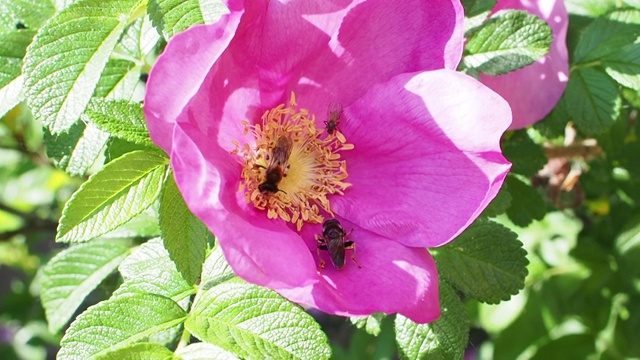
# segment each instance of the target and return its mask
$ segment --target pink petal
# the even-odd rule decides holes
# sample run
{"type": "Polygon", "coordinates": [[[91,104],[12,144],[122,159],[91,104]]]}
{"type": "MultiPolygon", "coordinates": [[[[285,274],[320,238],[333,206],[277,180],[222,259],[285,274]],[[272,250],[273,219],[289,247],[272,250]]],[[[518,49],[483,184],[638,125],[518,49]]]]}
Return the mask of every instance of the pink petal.
{"type": "Polygon", "coordinates": [[[199,89],[206,75],[210,70],[214,63],[230,42],[238,26],[244,10],[241,1],[235,0],[228,0],[225,5],[231,10],[230,14],[222,16],[220,20],[214,24],[203,26],[195,26],[188,30],[174,36],[151,70],[147,85],[148,90],[145,95],[144,109],[151,137],[156,144],[170,154],[171,149],[171,136],[176,118],[190,99],[199,89]]]}
{"type": "Polygon", "coordinates": [[[248,281],[272,288],[286,288],[306,285],[315,280],[315,261],[307,246],[294,231],[288,228],[283,221],[268,220],[264,211],[259,211],[245,202],[244,197],[238,190],[241,169],[237,159],[218,145],[192,125],[195,119],[181,119],[174,133],[171,163],[177,184],[191,211],[204,222],[215,235],[235,273],[248,281]]]}
{"type": "MultiPolygon", "coordinates": [[[[241,6],[215,25],[196,27],[174,37],[152,72],[145,101],[145,111],[154,142],[170,153],[175,179],[189,207],[214,233],[235,273],[249,281],[275,289],[293,300],[336,314],[363,315],[378,311],[403,314],[418,322],[432,321],[439,316],[436,266],[427,250],[406,247],[396,242],[344,221],[345,226],[353,227],[352,239],[358,242],[358,258],[364,269],[358,269],[350,262],[342,272],[329,267],[317,273],[314,235],[320,232],[320,225],[306,225],[300,235],[281,220],[268,220],[265,213],[247,204],[238,188],[240,180],[240,163],[231,153],[234,141],[248,141],[243,133],[242,120],[257,121],[264,110],[286,101],[291,90],[297,91],[300,105],[321,116],[330,101],[339,101],[347,105],[366,93],[371,86],[389,80],[398,73],[418,70],[456,67],[462,51],[462,10],[458,0],[430,1],[428,7],[421,1],[392,2],[379,0],[346,2],[340,6],[329,2],[272,2],[248,2],[244,14],[241,6]]],[[[479,146],[478,154],[466,154],[471,162],[485,170],[503,158],[479,146]]],[[[457,131],[440,124],[448,135],[442,141],[458,144],[470,140],[453,134],[457,131]]],[[[489,201],[496,193],[485,189],[485,196],[489,201]]],[[[386,121],[377,119],[379,129],[386,121]]],[[[501,107],[497,106],[497,116],[501,118],[501,107]]],[[[496,192],[502,180],[494,182],[496,192]]]]}
{"type": "Polygon", "coordinates": [[[481,81],[506,99],[512,108],[513,121],[509,129],[519,129],[535,123],[544,117],[552,110],[563,94],[567,84],[569,71],[568,52],[565,40],[568,26],[568,16],[562,0],[542,0],[538,1],[520,0],[499,0],[493,11],[508,9],[525,10],[540,17],[548,23],[553,32],[554,39],[549,53],[535,63],[511,73],[499,76],[481,75],[481,81]]]}
{"type": "Polygon", "coordinates": [[[370,85],[388,79],[397,73],[445,67],[454,69],[460,60],[463,44],[463,12],[459,1],[435,1],[426,7],[423,0],[398,2],[371,0],[363,3],[359,1],[345,2],[339,5],[329,2],[248,2],[244,14],[241,8],[224,17],[216,24],[195,27],[175,36],[156,63],[150,76],[145,103],[145,112],[153,140],[166,151],[170,152],[170,135],[177,116],[193,96],[201,93],[210,98],[209,104],[211,117],[201,117],[203,127],[210,121],[228,117],[231,110],[235,121],[247,119],[256,120],[263,111],[287,100],[291,91],[296,91],[304,106],[316,114],[324,114],[329,101],[338,101],[347,104],[363,94],[370,85]],[[230,102],[229,98],[237,92],[251,93],[260,100],[252,103],[230,102]]]}
{"type": "Polygon", "coordinates": [[[236,274],[248,281],[274,289],[293,301],[337,315],[367,315],[375,312],[400,313],[420,323],[436,320],[439,315],[437,273],[433,259],[426,249],[410,248],[359,228],[343,219],[342,223],[346,230],[354,228],[347,239],[357,242],[357,259],[363,269],[350,262],[340,271],[333,269],[326,255],[327,267],[319,272],[315,256],[316,242],[313,236],[321,232],[320,225],[305,225],[301,234],[292,231],[282,220],[268,220],[265,213],[244,202],[243,196],[237,190],[240,169],[236,159],[229,154],[228,150],[213,142],[194,125],[198,121],[188,113],[183,113],[175,130],[171,157],[176,181],[191,211],[203,221],[216,236],[229,263],[236,274]]]}
{"type": "MultiPolygon", "coordinates": [[[[400,313],[419,323],[424,323],[436,320],[440,316],[437,272],[434,260],[426,249],[405,247],[395,241],[384,238],[354,226],[341,218],[342,226],[348,231],[355,227],[348,237],[356,243],[356,259],[363,268],[358,268],[350,259],[351,250],[347,250],[347,262],[342,270],[334,269],[326,254],[322,254],[328,266],[318,272],[319,281],[311,285],[293,289],[274,289],[295,302],[318,308],[327,313],[346,316],[368,315],[374,312],[400,313]]],[[[320,226],[303,228],[302,236],[307,240],[320,230],[320,226]]]]}
{"type": "Polygon", "coordinates": [[[356,148],[343,154],[349,175],[347,181],[353,184],[344,195],[331,197],[331,205],[334,212],[366,229],[409,246],[433,247],[445,244],[463,231],[476,218],[495,196],[511,165],[502,155],[500,149],[500,137],[511,122],[510,109],[505,101],[473,78],[447,69],[429,72],[399,75],[388,82],[371,88],[367,94],[345,109],[340,129],[356,148]]]}
{"type": "MultiPolygon", "coordinates": [[[[455,69],[459,63],[463,47],[463,10],[458,1],[428,1],[426,5],[424,0],[398,1],[376,0],[357,3],[345,16],[341,23],[333,23],[327,19],[334,14],[313,14],[306,17],[320,32],[316,30],[303,35],[298,39],[304,42],[315,41],[319,46],[307,55],[307,61],[278,67],[275,61],[272,68],[277,73],[294,75],[288,82],[296,85],[293,89],[305,102],[305,106],[316,114],[325,113],[328,102],[339,101],[346,105],[362,95],[371,85],[390,79],[394,74],[443,68],[455,69]]],[[[282,53],[283,48],[275,48],[272,53],[276,56],[282,53]]],[[[281,30],[275,33],[287,36],[281,30]]]]}

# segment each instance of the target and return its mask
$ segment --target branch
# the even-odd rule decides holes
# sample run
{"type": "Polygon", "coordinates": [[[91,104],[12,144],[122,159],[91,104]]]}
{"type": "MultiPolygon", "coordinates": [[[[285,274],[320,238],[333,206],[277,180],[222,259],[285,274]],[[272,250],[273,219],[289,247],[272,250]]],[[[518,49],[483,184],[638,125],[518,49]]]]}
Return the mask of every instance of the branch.
{"type": "Polygon", "coordinates": [[[559,158],[565,158],[569,159],[576,158],[589,158],[597,156],[601,154],[602,150],[594,139],[588,139],[580,142],[561,147],[554,147],[546,146],[543,148],[548,159],[559,158]]]}
{"type": "Polygon", "coordinates": [[[0,233],[0,241],[5,241],[10,239],[14,236],[21,234],[25,234],[42,231],[56,232],[58,223],[49,219],[44,219],[29,213],[24,212],[2,203],[0,203],[0,210],[17,216],[23,219],[25,224],[22,228],[0,233]]]}

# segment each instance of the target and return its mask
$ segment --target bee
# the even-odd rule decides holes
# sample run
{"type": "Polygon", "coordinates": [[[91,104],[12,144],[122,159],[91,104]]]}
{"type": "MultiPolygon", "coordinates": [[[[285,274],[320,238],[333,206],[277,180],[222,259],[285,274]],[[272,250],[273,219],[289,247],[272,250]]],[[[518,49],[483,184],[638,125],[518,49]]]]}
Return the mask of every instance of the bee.
{"type": "Polygon", "coordinates": [[[262,194],[271,195],[281,191],[277,186],[286,175],[285,170],[288,166],[288,162],[292,149],[292,140],[286,136],[280,136],[277,140],[270,157],[268,160],[268,165],[266,168],[260,165],[256,165],[266,169],[265,180],[258,185],[258,189],[262,194]]]}
{"type": "Polygon", "coordinates": [[[328,251],[332,263],[336,269],[340,269],[344,267],[345,263],[345,254],[346,250],[353,250],[351,257],[351,259],[360,269],[361,267],[355,259],[355,243],[349,240],[345,240],[345,238],[348,234],[342,227],[340,223],[337,219],[334,218],[324,221],[322,235],[316,235],[317,247],[317,255],[320,260],[320,268],[325,268],[325,262],[320,257],[320,250],[328,251]]]}
{"type": "Polygon", "coordinates": [[[333,134],[337,128],[340,122],[340,118],[342,113],[343,108],[341,103],[336,102],[331,102],[328,107],[327,114],[327,119],[324,123],[326,127],[327,134],[333,134]]]}

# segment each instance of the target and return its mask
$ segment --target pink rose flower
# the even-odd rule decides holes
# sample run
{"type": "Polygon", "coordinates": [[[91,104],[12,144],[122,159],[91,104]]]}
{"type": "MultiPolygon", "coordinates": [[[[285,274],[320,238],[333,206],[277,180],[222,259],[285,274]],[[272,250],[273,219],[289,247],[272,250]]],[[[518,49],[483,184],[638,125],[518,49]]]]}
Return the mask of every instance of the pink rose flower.
{"type": "Polygon", "coordinates": [[[493,12],[506,9],[523,10],[538,16],[548,23],[553,33],[553,41],[549,52],[535,63],[510,73],[498,76],[481,75],[481,81],[502,96],[511,105],[513,116],[513,122],[508,129],[520,129],[535,123],[545,117],[555,106],[562,96],[567,85],[569,71],[568,52],[566,44],[566,37],[568,25],[568,15],[562,0],[498,0],[493,12]]]}
{"type": "Polygon", "coordinates": [[[439,318],[438,283],[435,263],[426,248],[444,245],[468,227],[495,196],[511,166],[501,153],[498,140],[511,122],[509,104],[478,81],[455,71],[463,50],[463,13],[459,1],[290,1],[271,1],[228,1],[231,12],[214,25],[192,27],[172,39],[150,74],[144,108],[153,140],[170,155],[175,179],[191,211],[212,230],[234,272],[247,281],[274,289],[292,301],[338,315],[366,315],[375,312],[400,313],[421,324],[439,318]],[[343,269],[334,268],[326,250],[317,257],[317,236],[322,233],[322,222],[336,217],[347,235],[344,239],[357,244],[357,253],[347,249],[343,269]],[[325,123],[334,120],[337,126],[327,131],[325,123]]]}

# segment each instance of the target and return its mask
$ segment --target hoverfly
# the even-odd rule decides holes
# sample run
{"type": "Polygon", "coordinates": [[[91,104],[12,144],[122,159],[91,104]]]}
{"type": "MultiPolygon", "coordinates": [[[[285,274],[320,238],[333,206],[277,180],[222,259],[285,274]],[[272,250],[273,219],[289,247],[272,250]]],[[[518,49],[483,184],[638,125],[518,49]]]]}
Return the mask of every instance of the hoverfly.
{"type": "Polygon", "coordinates": [[[340,223],[337,219],[334,218],[324,221],[322,235],[316,235],[317,247],[317,254],[320,261],[320,268],[325,268],[325,262],[320,257],[320,250],[328,251],[332,263],[336,269],[340,269],[344,267],[345,263],[345,254],[346,250],[353,250],[351,257],[351,259],[360,269],[361,267],[355,259],[355,242],[344,239],[348,235],[342,227],[340,223]]]}
{"type": "MultiPolygon", "coordinates": [[[[269,195],[274,194],[281,190],[277,186],[285,175],[284,171],[288,166],[288,162],[292,149],[292,142],[290,138],[286,136],[280,136],[277,140],[270,156],[266,170],[265,180],[258,185],[258,189],[262,194],[269,195]]],[[[265,168],[260,165],[257,166],[265,168]]]]}
{"type": "Polygon", "coordinates": [[[339,125],[342,112],[343,108],[341,103],[335,102],[331,102],[328,107],[327,114],[327,119],[324,123],[326,127],[327,134],[333,134],[339,125]]]}

